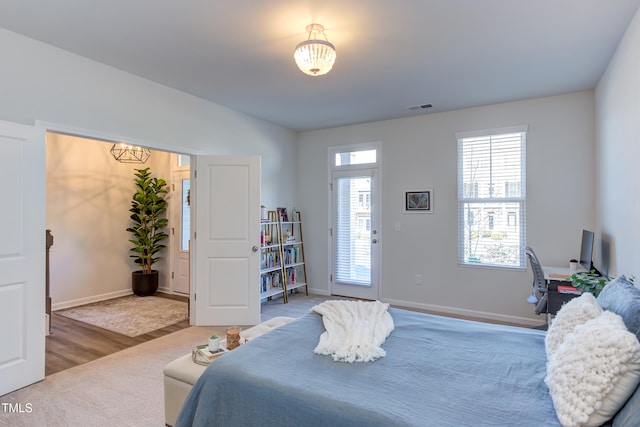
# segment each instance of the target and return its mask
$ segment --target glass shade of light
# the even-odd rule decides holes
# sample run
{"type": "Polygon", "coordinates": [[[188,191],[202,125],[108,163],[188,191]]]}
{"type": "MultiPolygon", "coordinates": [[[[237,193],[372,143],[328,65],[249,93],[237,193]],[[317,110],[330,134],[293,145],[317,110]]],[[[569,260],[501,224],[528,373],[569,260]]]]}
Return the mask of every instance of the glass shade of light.
{"type": "Polygon", "coordinates": [[[298,44],[294,53],[294,58],[296,63],[300,70],[306,74],[313,76],[317,76],[326,74],[331,70],[336,59],[336,53],[334,45],[327,41],[314,39],[306,40],[298,44]]]}
{"type": "Polygon", "coordinates": [[[120,143],[114,143],[110,151],[114,158],[118,161],[124,163],[145,163],[148,159],[150,157],[151,153],[149,149],[145,147],[133,146],[128,144],[120,143]]]}

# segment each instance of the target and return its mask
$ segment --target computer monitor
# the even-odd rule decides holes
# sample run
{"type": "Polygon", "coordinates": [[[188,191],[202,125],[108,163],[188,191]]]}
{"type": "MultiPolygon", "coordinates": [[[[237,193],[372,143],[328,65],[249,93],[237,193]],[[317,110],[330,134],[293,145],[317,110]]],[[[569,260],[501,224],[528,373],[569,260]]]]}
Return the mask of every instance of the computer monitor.
{"type": "Polygon", "coordinates": [[[579,261],[582,266],[589,272],[593,268],[592,257],[594,238],[594,232],[586,230],[582,230],[582,235],[580,257],[579,261]]]}

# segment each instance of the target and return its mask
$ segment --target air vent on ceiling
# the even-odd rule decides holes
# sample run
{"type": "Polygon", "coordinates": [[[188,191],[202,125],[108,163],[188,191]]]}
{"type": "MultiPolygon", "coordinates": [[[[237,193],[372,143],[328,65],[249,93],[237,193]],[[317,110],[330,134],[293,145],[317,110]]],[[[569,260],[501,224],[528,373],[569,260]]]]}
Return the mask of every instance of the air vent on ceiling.
{"type": "Polygon", "coordinates": [[[417,111],[429,109],[434,107],[433,106],[432,104],[421,104],[423,105],[419,105],[407,107],[409,111],[417,111]]]}

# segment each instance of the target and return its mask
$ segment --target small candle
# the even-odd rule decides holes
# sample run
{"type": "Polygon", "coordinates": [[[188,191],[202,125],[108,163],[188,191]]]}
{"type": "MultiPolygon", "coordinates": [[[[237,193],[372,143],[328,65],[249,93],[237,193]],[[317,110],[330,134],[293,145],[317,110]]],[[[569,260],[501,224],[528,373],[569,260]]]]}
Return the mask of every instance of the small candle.
{"type": "Polygon", "coordinates": [[[241,328],[237,326],[232,326],[227,328],[226,332],[227,336],[227,349],[231,350],[239,346],[240,340],[240,334],[241,328]]]}

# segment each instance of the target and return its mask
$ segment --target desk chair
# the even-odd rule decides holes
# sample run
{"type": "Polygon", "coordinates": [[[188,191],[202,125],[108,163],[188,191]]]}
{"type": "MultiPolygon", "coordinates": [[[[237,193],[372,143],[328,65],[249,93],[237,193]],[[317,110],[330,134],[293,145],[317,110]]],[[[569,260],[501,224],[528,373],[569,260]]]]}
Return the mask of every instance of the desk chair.
{"type": "Polygon", "coordinates": [[[525,247],[525,253],[531,266],[533,274],[533,294],[526,300],[536,305],[535,306],[535,314],[548,313],[548,288],[546,283],[541,265],[535,253],[531,247],[525,247]]]}

